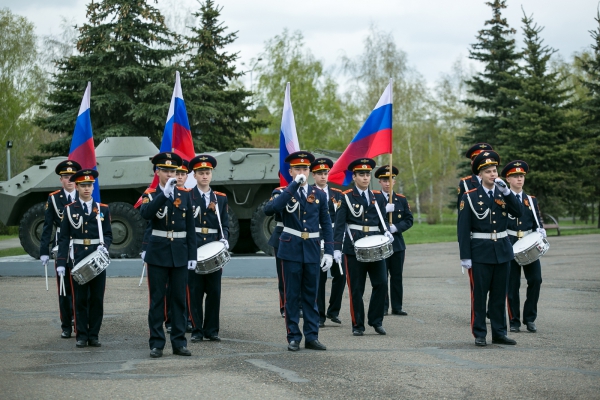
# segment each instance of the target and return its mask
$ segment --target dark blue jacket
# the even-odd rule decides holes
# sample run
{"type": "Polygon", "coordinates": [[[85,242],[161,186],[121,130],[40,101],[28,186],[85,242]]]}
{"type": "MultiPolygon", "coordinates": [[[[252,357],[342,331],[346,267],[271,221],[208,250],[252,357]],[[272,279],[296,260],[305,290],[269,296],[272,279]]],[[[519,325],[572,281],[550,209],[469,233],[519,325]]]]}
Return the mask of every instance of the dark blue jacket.
{"type": "Polygon", "coordinates": [[[507,214],[510,213],[515,216],[520,217],[523,211],[521,203],[516,198],[512,192],[504,197],[496,187],[491,208],[489,206],[489,197],[482,185],[464,194],[459,206],[458,223],[458,237],[460,253],[460,259],[470,259],[474,262],[489,264],[499,264],[512,260],[514,255],[509,237],[501,238],[496,240],[486,239],[471,239],[471,232],[485,233],[502,232],[506,231],[509,219],[507,214]],[[474,213],[469,204],[468,197],[470,198],[476,212],[481,215],[489,209],[489,213],[484,219],[479,219],[474,213]]]}
{"type": "Polygon", "coordinates": [[[457,205],[457,209],[459,209],[460,203],[462,199],[463,194],[468,191],[481,186],[477,175],[472,175],[462,178],[459,182],[457,192],[458,190],[457,205]],[[464,189],[466,184],[467,190],[464,189]]]}
{"type": "Polygon", "coordinates": [[[322,237],[317,238],[305,239],[286,232],[281,233],[277,256],[282,259],[304,263],[320,263],[320,240],[324,239],[325,254],[333,255],[333,233],[331,227],[331,220],[329,215],[325,193],[307,185],[308,193],[308,199],[304,201],[298,193],[299,184],[293,181],[290,185],[281,190],[279,195],[275,196],[277,189],[273,192],[272,199],[264,206],[265,215],[273,215],[280,212],[284,226],[300,232],[314,233],[319,231],[319,226],[322,226],[322,237]]]}
{"type": "MultiPolygon", "coordinates": [[[[537,199],[532,195],[533,204],[530,203],[525,192],[521,192],[523,208],[523,214],[519,217],[514,217],[509,213],[508,229],[515,231],[525,231],[530,230],[535,231],[538,227],[543,228],[543,223],[539,209],[537,199]],[[537,225],[532,211],[535,210],[540,226],[537,225]]],[[[514,236],[509,236],[512,244],[514,244],[519,239],[514,236]]]]}
{"type": "MultiPolygon", "coordinates": [[[[84,214],[82,203],[78,200],[65,206],[59,239],[59,246],[57,260],[57,267],[66,267],[69,251],[70,239],[99,239],[98,223],[97,218],[98,212],[100,212],[104,241],[104,246],[108,249],[112,242],[112,233],[110,221],[110,214],[108,205],[101,203],[92,202],[92,209],[89,215],[84,214]],[[82,224],[77,230],[73,225],[73,223],[77,225],[82,224]],[[71,221],[68,215],[70,213],[71,221]]],[[[73,244],[74,266],[84,258],[96,250],[99,244],[88,245],[82,244],[73,244]]]]}
{"type": "Polygon", "coordinates": [[[334,234],[334,250],[342,250],[343,254],[355,255],[353,244],[348,235],[344,236],[346,229],[346,224],[353,224],[365,226],[379,226],[380,232],[365,232],[354,230],[350,230],[354,242],[364,237],[374,235],[383,235],[388,226],[387,221],[383,226],[381,222],[375,206],[376,201],[379,206],[382,217],[385,215],[385,204],[382,198],[376,198],[373,192],[369,190],[370,196],[368,207],[364,210],[364,197],[360,196],[358,189],[354,187],[355,188],[342,192],[341,204],[336,214],[334,234]],[[358,212],[363,205],[363,212],[356,216],[350,211],[346,200],[347,197],[354,212],[358,212]]]}
{"type": "Polygon", "coordinates": [[[153,230],[180,232],[186,232],[186,238],[169,238],[151,235],[146,248],[145,263],[165,267],[186,267],[189,260],[197,260],[196,236],[191,198],[188,191],[177,188],[174,188],[173,199],[166,197],[159,186],[155,189],[149,189],[144,193],[140,212],[143,218],[151,221],[153,230]],[[156,214],[164,214],[163,219],[156,214]]]}
{"type": "MultiPolygon", "coordinates": [[[[279,246],[279,240],[281,233],[283,230],[283,226],[276,225],[274,229],[268,242],[269,245],[275,249],[275,255],[277,255],[277,251],[279,246]]],[[[263,210],[267,216],[273,216],[276,223],[282,223],[282,218],[280,213],[273,213],[267,214],[267,211],[263,209],[263,210]]],[[[272,192],[271,201],[275,197],[279,196],[281,194],[281,190],[285,187],[278,187],[272,192]]]]}
{"type": "MultiPolygon", "coordinates": [[[[394,239],[393,244],[392,242],[394,252],[404,251],[406,247],[402,232],[404,232],[413,226],[413,216],[406,198],[404,195],[392,192],[392,201],[395,206],[395,210],[392,214],[392,224],[396,227],[397,232],[393,233],[394,239]]],[[[388,204],[384,194],[379,191],[374,191],[376,199],[382,198],[384,203],[388,204]]],[[[385,220],[389,223],[389,214],[385,213],[385,207],[381,210],[385,220]]]]}
{"type": "MultiPolygon", "coordinates": [[[[55,242],[55,240],[52,236],[53,227],[60,228],[64,208],[68,203],[67,196],[63,188],[54,192],[50,193],[45,206],[45,219],[40,240],[40,255],[49,255],[49,246],[55,242]]],[[[78,200],[79,196],[77,191],[75,191],[74,200],[78,200]]]]}
{"type": "Polygon", "coordinates": [[[216,229],[219,233],[206,233],[196,232],[196,239],[198,247],[214,241],[221,240],[221,234],[219,226],[219,221],[217,217],[215,204],[218,204],[218,208],[222,226],[224,238],[229,239],[229,228],[228,205],[226,194],[211,190],[209,194],[210,200],[209,209],[206,208],[206,204],[200,193],[198,188],[194,187],[190,192],[192,202],[193,214],[195,215],[194,222],[196,228],[207,228],[216,229]]]}

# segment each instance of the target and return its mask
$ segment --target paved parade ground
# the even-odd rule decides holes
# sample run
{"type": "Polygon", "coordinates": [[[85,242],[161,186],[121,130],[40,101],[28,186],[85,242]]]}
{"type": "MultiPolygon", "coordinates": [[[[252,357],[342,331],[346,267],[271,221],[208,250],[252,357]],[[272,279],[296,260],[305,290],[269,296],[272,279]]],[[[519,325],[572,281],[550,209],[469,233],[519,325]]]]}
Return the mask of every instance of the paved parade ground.
{"type": "MultiPolygon", "coordinates": [[[[405,265],[404,306],[409,316],[389,316],[383,320],[388,336],[379,336],[369,327],[363,337],[352,337],[347,289],[344,295],[340,326],[327,321],[318,339],[329,348],[324,352],[305,350],[303,342],[298,353],[287,352],[284,321],[278,314],[277,281],[273,278],[223,278],[220,342],[187,343],[193,357],[174,356],[168,343],[162,359],[149,359],[147,316],[148,298],[145,284],[138,288],[139,277],[109,277],[106,284],[104,321],[100,333],[101,348],[76,349],[74,339],[61,339],[56,289],[46,292],[42,277],[7,277],[0,266],[0,384],[3,399],[64,398],[289,398],[541,398],[600,398],[600,235],[550,237],[551,249],[542,259],[543,278],[536,333],[521,332],[508,335],[518,342],[517,346],[492,345],[488,324],[488,347],[476,348],[470,330],[470,299],[467,275],[461,275],[457,243],[408,245],[405,265]]],[[[255,257],[249,265],[261,265],[274,271],[274,260],[269,257],[255,257]]],[[[526,291],[522,280],[521,296],[523,301],[526,291]]]]}

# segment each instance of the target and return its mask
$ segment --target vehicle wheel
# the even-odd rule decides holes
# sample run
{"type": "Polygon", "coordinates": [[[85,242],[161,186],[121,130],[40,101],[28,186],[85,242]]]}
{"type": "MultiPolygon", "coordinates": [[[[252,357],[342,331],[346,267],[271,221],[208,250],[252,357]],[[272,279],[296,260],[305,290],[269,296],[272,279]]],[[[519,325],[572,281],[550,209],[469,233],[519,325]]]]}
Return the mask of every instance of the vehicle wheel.
{"type": "Polygon", "coordinates": [[[23,216],[19,225],[19,236],[20,242],[23,248],[28,254],[34,258],[39,259],[40,255],[40,242],[45,219],[45,202],[34,204],[23,216]]]}
{"type": "Polygon", "coordinates": [[[229,231],[229,236],[228,240],[229,244],[229,248],[233,251],[233,247],[234,248],[238,242],[240,232],[240,228],[239,221],[237,216],[231,208],[228,209],[229,231]]]}
{"type": "Polygon", "coordinates": [[[256,253],[259,249],[255,244],[252,238],[250,227],[251,220],[247,219],[242,219],[244,220],[239,220],[239,239],[236,244],[235,248],[230,247],[235,254],[252,254],[256,253]]]}
{"type": "Polygon", "coordinates": [[[273,248],[268,243],[269,240],[276,226],[276,222],[273,216],[269,216],[265,215],[263,208],[269,200],[266,200],[260,204],[254,212],[251,222],[251,234],[255,244],[266,254],[270,255],[274,255],[273,248]]]}
{"type": "Polygon", "coordinates": [[[111,224],[113,239],[109,249],[110,256],[113,258],[133,258],[138,257],[141,251],[144,233],[147,223],[141,216],[138,210],[130,204],[122,202],[109,203],[109,207],[111,218],[111,224]]]}

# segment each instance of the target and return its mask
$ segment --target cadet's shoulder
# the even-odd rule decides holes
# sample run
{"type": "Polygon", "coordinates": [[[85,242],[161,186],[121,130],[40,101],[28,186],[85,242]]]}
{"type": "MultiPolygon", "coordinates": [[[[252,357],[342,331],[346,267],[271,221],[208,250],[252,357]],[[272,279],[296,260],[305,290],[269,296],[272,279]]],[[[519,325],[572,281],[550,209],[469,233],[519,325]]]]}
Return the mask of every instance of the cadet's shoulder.
{"type": "Polygon", "coordinates": [[[536,196],[529,194],[529,195],[532,199],[536,199],[536,196]]]}
{"type": "Polygon", "coordinates": [[[156,191],[156,189],[154,188],[148,188],[144,193],[144,194],[148,194],[155,193],[156,191]]]}
{"type": "Polygon", "coordinates": [[[376,190],[371,191],[375,194],[381,194],[381,191],[377,190],[376,190]]]}
{"type": "Polygon", "coordinates": [[[214,191],[215,195],[222,196],[222,197],[226,197],[228,196],[224,193],[216,191],[214,191]]]}
{"type": "Polygon", "coordinates": [[[470,190],[464,193],[467,193],[465,194],[476,192],[477,190],[477,188],[474,188],[470,190]]]}
{"type": "Polygon", "coordinates": [[[64,207],[68,207],[72,206],[77,202],[74,201],[70,203],[65,205],[64,207]]]}
{"type": "Polygon", "coordinates": [[[348,190],[341,192],[344,194],[348,194],[352,192],[354,190],[352,189],[348,189],[348,190]]]}
{"type": "Polygon", "coordinates": [[[54,191],[50,193],[49,192],[49,196],[52,196],[59,193],[61,191],[60,189],[55,191],[54,191]]]}
{"type": "Polygon", "coordinates": [[[190,192],[192,189],[187,188],[183,187],[179,188],[176,188],[180,191],[186,192],[190,192]]]}
{"type": "Polygon", "coordinates": [[[461,181],[468,180],[472,179],[471,178],[471,175],[467,175],[467,176],[460,178],[461,181]]]}
{"type": "Polygon", "coordinates": [[[399,193],[395,193],[396,196],[402,198],[406,198],[406,196],[403,196],[405,195],[399,193]]]}
{"type": "Polygon", "coordinates": [[[102,207],[107,207],[108,209],[108,204],[102,203],[97,203],[102,207]]]}
{"type": "Polygon", "coordinates": [[[339,188],[330,187],[331,190],[339,193],[343,193],[342,190],[338,189],[339,188]]]}

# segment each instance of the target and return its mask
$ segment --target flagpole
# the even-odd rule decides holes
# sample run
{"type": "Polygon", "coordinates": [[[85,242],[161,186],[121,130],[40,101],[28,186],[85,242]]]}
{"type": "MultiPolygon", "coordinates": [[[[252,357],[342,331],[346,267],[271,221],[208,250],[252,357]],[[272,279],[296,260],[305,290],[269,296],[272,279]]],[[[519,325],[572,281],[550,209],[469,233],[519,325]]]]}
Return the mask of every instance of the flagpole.
{"type": "MultiPolygon", "coordinates": [[[[390,131],[391,139],[390,137],[391,147],[391,151],[389,155],[389,171],[390,175],[389,178],[390,186],[390,190],[388,198],[389,204],[392,204],[393,182],[392,177],[393,169],[392,165],[393,141],[393,128],[390,131]]],[[[393,120],[393,80],[391,77],[389,81],[390,87],[390,95],[392,107],[392,122],[393,120]]],[[[389,223],[391,226],[393,216],[391,212],[388,214],[389,218],[389,223]]]]}

